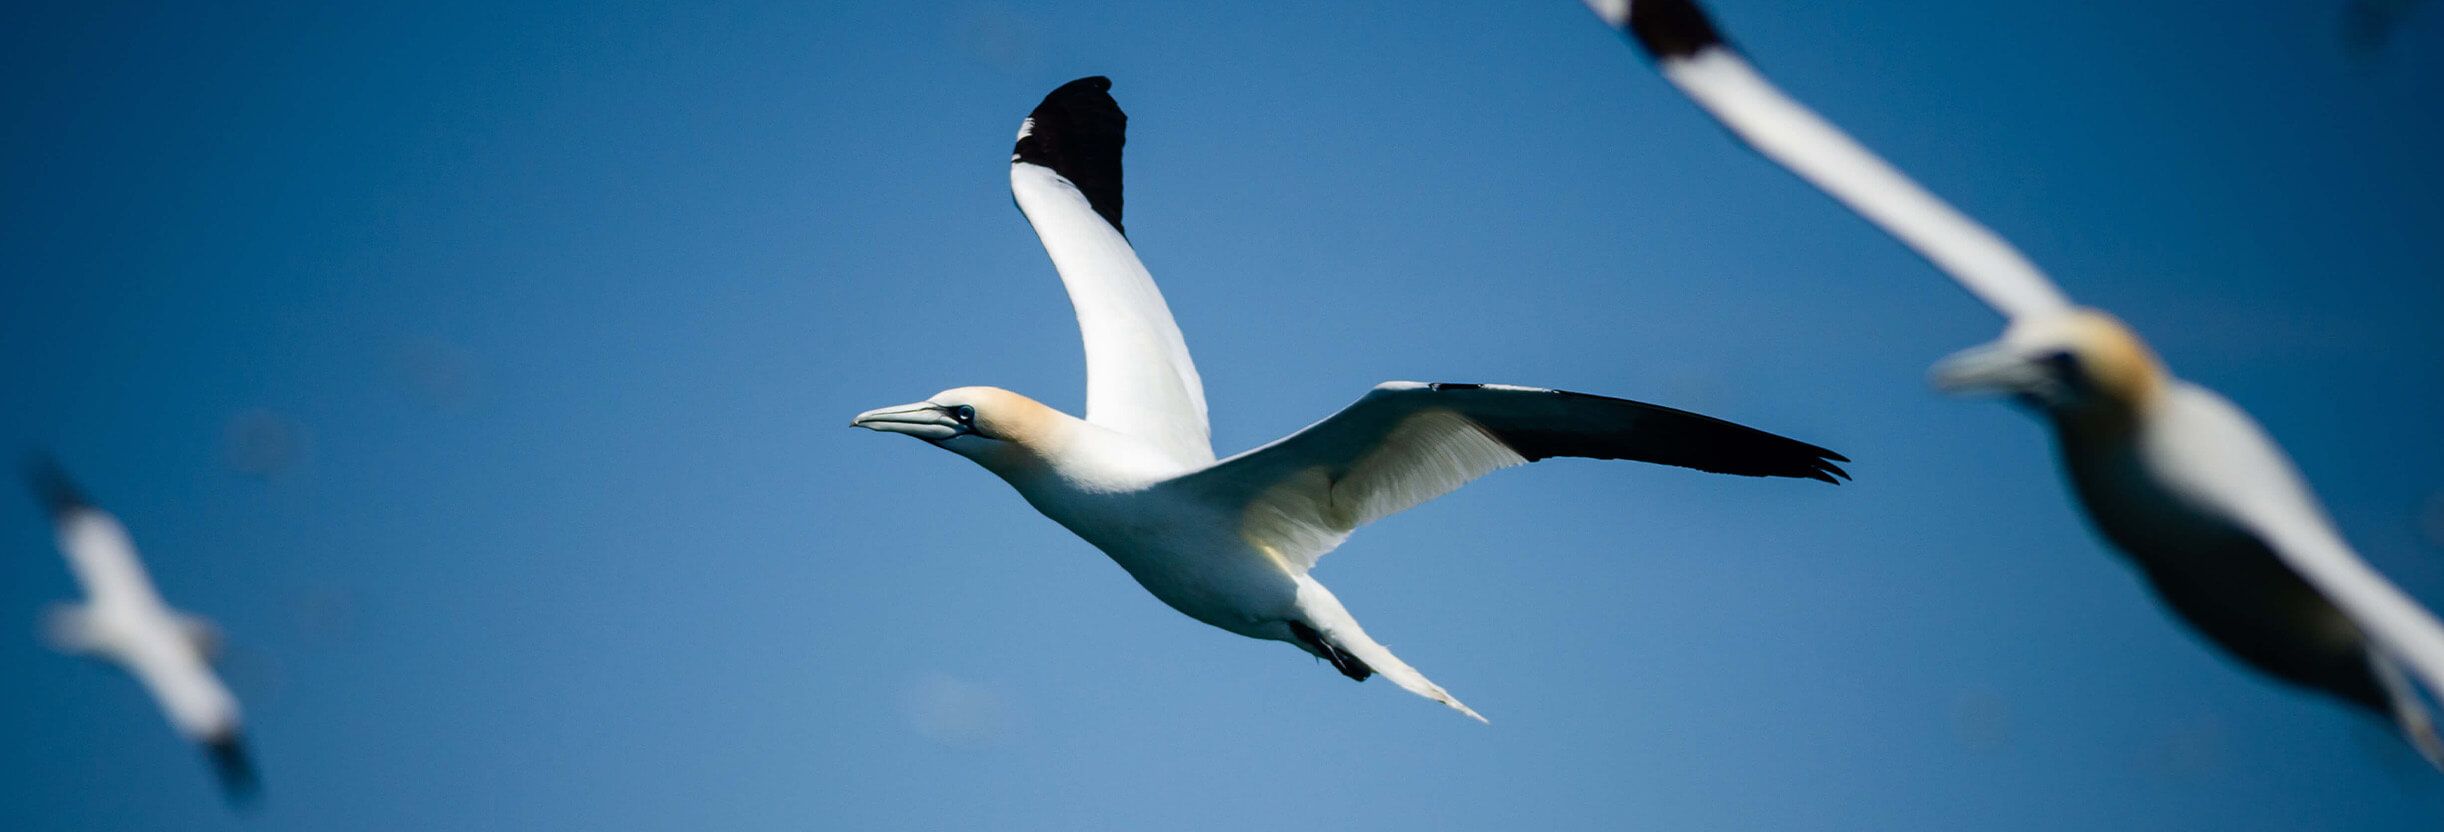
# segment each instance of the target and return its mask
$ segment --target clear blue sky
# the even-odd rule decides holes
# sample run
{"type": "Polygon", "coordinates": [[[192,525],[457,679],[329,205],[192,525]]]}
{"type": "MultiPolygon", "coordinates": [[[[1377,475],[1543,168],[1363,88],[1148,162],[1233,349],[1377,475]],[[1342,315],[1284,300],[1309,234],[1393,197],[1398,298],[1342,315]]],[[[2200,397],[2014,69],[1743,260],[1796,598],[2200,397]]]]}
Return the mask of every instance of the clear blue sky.
{"type": "MultiPolygon", "coordinates": [[[[269,791],[256,818],[234,818],[131,680],[36,643],[40,607],[74,592],[30,499],[0,515],[0,824],[13,829],[2066,829],[2416,829],[2444,819],[2444,786],[2372,721],[2243,671],[2173,624],[2071,508],[2038,423],[1997,403],[1940,399],[1922,380],[1932,359],[1995,334],[1999,321],[1897,245],[1725,138],[1574,1],[1527,4],[793,4],[784,6],[437,3],[337,11],[22,2],[0,21],[0,446],[52,448],[131,527],[171,600],[223,623],[269,791]],[[1044,91],[1082,74],[1109,74],[1130,116],[1128,225],[1197,352],[1225,453],[1293,430],[1386,379],[1513,382],[1581,389],[1695,408],[1836,448],[1858,461],[1843,488],[1576,460],[1506,472],[1360,533],[1318,571],[1376,635],[1493,720],[1481,727],[1378,681],[1357,686],[1285,645],[1240,639],[1178,616],[972,464],[908,440],[847,429],[849,415],[961,384],[1000,384],[1074,410],[1083,396],[1080,352],[1065,296],[1006,189],[1013,130],[1044,91]]],[[[2344,49],[2338,5],[1717,2],[1722,22],[1785,85],[2024,247],[2078,298],[2122,313],[2185,375],[2239,400],[2287,444],[2366,557],[2429,602],[2444,602],[2444,534],[2421,530],[2444,483],[2444,111],[2444,10],[2424,8],[2376,55],[2344,49]]]]}

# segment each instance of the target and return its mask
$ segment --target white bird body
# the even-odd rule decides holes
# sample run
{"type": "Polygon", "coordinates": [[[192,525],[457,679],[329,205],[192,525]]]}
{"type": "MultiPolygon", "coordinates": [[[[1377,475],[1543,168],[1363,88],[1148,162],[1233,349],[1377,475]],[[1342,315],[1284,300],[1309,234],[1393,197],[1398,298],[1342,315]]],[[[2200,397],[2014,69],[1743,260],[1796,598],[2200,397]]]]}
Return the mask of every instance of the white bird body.
{"type": "Polygon", "coordinates": [[[1195,470],[1176,465],[1144,444],[1079,420],[1069,420],[1076,434],[1046,464],[994,470],[1042,514],[1103,551],[1158,599],[1194,619],[1232,632],[1262,638],[1290,615],[1296,597],[1293,576],[1251,550],[1246,542],[1226,533],[1237,525],[1224,509],[1162,485],[1195,470]]]}
{"type": "Polygon", "coordinates": [[[1836,482],[1839,456],[1821,448],[1708,417],[1636,402],[1533,388],[1396,382],[1380,386],[1346,409],[1282,440],[1218,462],[1212,450],[1202,387],[1177,324],[1121,229],[1121,152],[1126,120],[1100,77],[1075,80],[1048,95],[1021,127],[1010,173],[1015,202],[1032,223],[1069,292],[1086,348],[1089,386],[1086,418],[1072,417],[1022,395],[991,387],[952,388],[925,401],[860,413],[853,425],[915,436],[971,459],[1004,479],[1037,510],[1104,552],[1159,600],[1196,620],[1242,636],[1289,642],[1360,681],[1379,672],[1402,688],[1483,719],[1376,642],[1308,570],[1356,527],[1423,502],[1497,469],[1553,456],[1638,460],[1740,475],[1800,477],[1836,482]]]}
{"type": "Polygon", "coordinates": [[[2191,626],[2258,670],[2389,715],[2428,761],[2444,768],[2444,745],[2409,678],[2444,692],[2444,623],[2366,564],[2343,539],[2281,448],[2242,410],[2215,393],[2170,375],[2136,334],[2106,313],[2075,307],[2050,280],[2002,237],[1952,208],[1770,82],[1726,41],[1691,0],[1588,0],[1589,7],[1648,51],[1662,75],[1742,140],[1914,249],[2011,321],[2001,340],[1948,358],[1934,370],[1939,385],[1955,391],[2007,393],[2051,420],[2074,492],[2099,531],[2144,572],[2160,598],[2191,626]]]}
{"type": "MultiPolygon", "coordinates": [[[[2241,410],[2205,388],[2175,381],[2127,432],[2093,432],[2066,425],[2060,432],[2065,467],[2077,496],[2100,532],[2144,569],[2162,597],[2201,630],[2268,672],[2305,685],[2335,678],[2334,687],[2350,690],[2356,683],[2336,677],[2363,662],[2364,640],[2358,627],[2268,547],[2263,532],[2251,526],[2241,490],[2279,482],[2294,515],[2322,514],[2276,450],[2241,410]],[[2255,449],[2245,477],[2217,477],[2214,473],[2238,448],[2255,449]]],[[[2373,685],[2353,693],[2379,694],[2373,685]]]]}
{"type": "Polygon", "coordinates": [[[62,651],[98,657],[123,667],[153,696],[174,728],[186,739],[207,748],[225,789],[234,800],[248,798],[255,787],[253,771],[241,745],[242,721],[238,702],[214,672],[210,663],[219,646],[217,634],[208,622],[168,607],[151,581],[124,526],[112,516],[87,503],[61,473],[46,463],[35,470],[36,487],[52,512],[59,545],[76,580],[87,595],[86,603],[53,607],[45,623],[50,642],[62,651]]]}

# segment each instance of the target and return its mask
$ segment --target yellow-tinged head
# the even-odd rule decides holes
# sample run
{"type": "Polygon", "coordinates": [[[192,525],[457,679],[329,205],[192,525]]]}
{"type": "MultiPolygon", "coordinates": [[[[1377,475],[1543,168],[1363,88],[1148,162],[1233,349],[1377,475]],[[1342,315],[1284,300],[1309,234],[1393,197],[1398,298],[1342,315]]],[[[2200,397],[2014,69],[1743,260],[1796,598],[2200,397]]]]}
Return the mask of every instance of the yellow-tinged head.
{"type": "Polygon", "coordinates": [[[914,436],[990,466],[1015,462],[1014,457],[1040,455],[1049,450],[1069,417],[1024,395],[993,387],[963,387],[944,391],[924,401],[866,411],[854,418],[851,426],[914,436]]]}
{"type": "Polygon", "coordinates": [[[2150,348],[2119,320],[2098,310],[2080,309],[2064,314],[2016,321],[1996,342],[1960,352],[1938,363],[1932,372],[1937,386],[1950,393],[2006,393],[2067,423],[2099,426],[2124,424],[2153,405],[2166,387],[2167,375],[2150,348]]]}

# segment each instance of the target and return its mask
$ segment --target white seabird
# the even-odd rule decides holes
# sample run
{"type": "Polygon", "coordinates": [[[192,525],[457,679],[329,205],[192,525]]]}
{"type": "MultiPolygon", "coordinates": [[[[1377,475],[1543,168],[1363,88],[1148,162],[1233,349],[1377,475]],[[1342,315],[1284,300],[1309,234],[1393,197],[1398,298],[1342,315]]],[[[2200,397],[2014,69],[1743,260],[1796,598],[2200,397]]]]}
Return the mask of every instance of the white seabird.
{"type": "Polygon", "coordinates": [[[2444,768],[2444,746],[2411,679],[2444,692],[2444,628],[2430,612],[2367,565],[2337,531],[2286,455],[2247,414],[2216,393],[2172,376],[2136,333],[2105,312],[2073,306],[2044,274],[2000,236],[1950,207],[1770,82],[1725,41],[1703,11],[1688,0],[1588,0],[1588,6],[1646,50],[1663,76],[1745,142],[1896,237],[2010,320],[2001,340],[1947,358],[1933,370],[1937,385],[1946,391],[2004,393],[2043,415],[2054,429],[2072,488],[2102,535],[2127,554],[2172,612],[2236,657],[2271,676],[2335,696],[2392,720],[2423,757],[2444,768]]]}
{"type": "Polygon", "coordinates": [[[1259,448],[1219,461],[1211,448],[1202,385],[1167,305],[1123,234],[1121,154],[1126,120],[1101,76],[1070,82],[1048,95],[1022,125],[1011,160],[1014,200],[1034,227],[1068,290],[1085,341],[1088,378],[1086,419],[1073,417],[1019,394],[991,387],[961,387],[912,403],[857,415],[854,426],[915,436],[968,458],[1006,480],[1036,509],[1102,550],[1160,600],[1197,620],[1240,635],[1294,644],[1358,681],[1378,672],[1404,689],[1483,719],[1370,637],[1309,570],[1357,527],[1444,494],[1493,470],[1556,456],[1636,460],[1731,474],[1836,480],[1843,457],[1818,447],[1720,420],[1655,405],[1576,393],[1502,385],[1386,383],[1326,420],[1259,448]]]}
{"type": "Polygon", "coordinates": [[[251,799],[259,789],[255,771],[244,745],[238,703],[209,666],[219,647],[218,631],[206,620],[169,608],[153,586],[124,527],[111,515],[93,506],[55,464],[39,459],[31,467],[32,485],[53,519],[57,540],[75,578],[88,597],[84,604],[60,604],[49,610],[45,623],[46,637],[57,650],[107,660],[125,668],[153,695],[178,733],[204,748],[225,795],[239,804],[251,799]]]}

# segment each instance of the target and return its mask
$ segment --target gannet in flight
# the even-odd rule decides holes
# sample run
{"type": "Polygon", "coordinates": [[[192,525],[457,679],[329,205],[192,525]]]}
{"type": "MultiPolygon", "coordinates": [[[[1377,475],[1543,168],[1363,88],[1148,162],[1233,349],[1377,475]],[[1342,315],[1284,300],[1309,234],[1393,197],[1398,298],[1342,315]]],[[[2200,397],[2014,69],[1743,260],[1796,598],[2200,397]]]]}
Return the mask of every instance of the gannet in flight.
{"type": "Polygon", "coordinates": [[[50,610],[45,623],[47,639],[62,651],[97,657],[123,666],[154,696],[178,733],[204,747],[226,796],[241,804],[253,798],[259,784],[244,745],[238,703],[208,665],[220,646],[217,631],[209,622],[168,607],[153,586],[124,527],[113,516],[93,506],[61,470],[45,459],[31,465],[32,486],[52,517],[58,542],[76,579],[89,598],[85,604],[61,604],[50,610]]]}
{"type": "Polygon", "coordinates": [[[2010,320],[2001,340],[1947,358],[1933,370],[1937,385],[1948,392],[2005,394],[2046,417],[2054,429],[2072,487],[2101,534],[2129,556],[2168,607],[2195,629],[2253,667],[2282,680],[2322,691],[2394,720],[2422,755],[2444,767],[2444,747],[2410,679],[2444,691],[2444,628],[2431,613],[2368,566],[2341,537],[2286,455],[2247,414],[2215,393],[2172,376],[2136,333],[2105,312],[2074,306],[2035,266],[2001,237],[1936,198],[1834,126],[1778,89],[1725,41],[1701,9],[1687,0],[1587,0],[1591,8],[1645,49],[1663,76],[1745,142],[1898,238],[2010,320]]]}
{"type": "Polygon", "coordinates": [[[1356,681],[1380,673],[1404,689],[1483,719],[1370,637],[1309,570],[1357,527],[1444,494],[1496,469],[1559,456],[1636,460],[1746,476],[1800,477],[1835,482],[1845,458],[1819,447],[1708,417],[1650,404],[1576,393],[1503,385],[1385,383],[1324,421],[1262,447],[1219,461],[1211,448],[1202,385],[1167,305],[1122,232],[1122,152],[1126,120],[1103,77],[1088,77],[1055,89],[1022,123],[1011,159],[1014,200],[1034,227],[1069,292],[1085,343],[1088,377],[1086,419],[1075,418],[1015,392],[989,387],[957,387],[916,403],[872,410],[855,417],[854,426],[911,435],[966,457],[1006,480],[1036,509],[1102,550],[1159,599],[1192,618],[1240,635],[1295,644],[1356,681]]]}

